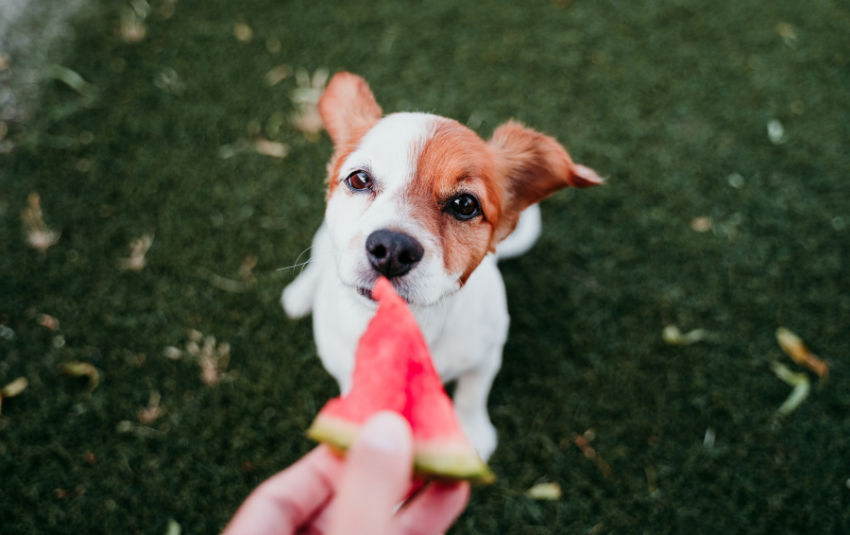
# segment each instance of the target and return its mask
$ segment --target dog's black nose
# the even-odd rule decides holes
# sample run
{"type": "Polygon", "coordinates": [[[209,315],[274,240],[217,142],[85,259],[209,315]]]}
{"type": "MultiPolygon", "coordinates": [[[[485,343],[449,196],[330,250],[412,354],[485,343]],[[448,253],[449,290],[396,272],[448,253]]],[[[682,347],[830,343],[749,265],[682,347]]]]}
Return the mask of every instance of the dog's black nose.
{"type": "Polygon", "coordinates": [[[366,251],[371,264],[376,270],[390,279],[404,275],[414,267],[422,258],[424,254],[424,250],[421,244],[409,235],[384,229],[373,232],[366,241],[366,251]]]}

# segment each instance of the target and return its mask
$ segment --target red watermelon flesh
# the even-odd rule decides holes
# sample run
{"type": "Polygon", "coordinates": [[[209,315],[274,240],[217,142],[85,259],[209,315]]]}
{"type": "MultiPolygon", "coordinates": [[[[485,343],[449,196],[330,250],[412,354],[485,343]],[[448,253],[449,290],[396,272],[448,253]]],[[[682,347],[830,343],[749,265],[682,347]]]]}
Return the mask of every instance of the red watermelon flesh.
{"type": "Polygon", "coordinates": [[[424,338],[413,315],[387,279],[381,277],[375,284],[371,294],[379,303],[377,312],[361,338],[357,350],[351,391],[347,395],[330,400],[319,413],[307,433],[309,437],[343,451],[351,445],[361,425],[375,413],[385,410],[395,411],[406,418],[412,428],[414,447],[414,469],[418,474],[450,479],[467,479],[490,483],[495,478],[466,437],[457,420],[450,400],[434,367],[424,338]]]}

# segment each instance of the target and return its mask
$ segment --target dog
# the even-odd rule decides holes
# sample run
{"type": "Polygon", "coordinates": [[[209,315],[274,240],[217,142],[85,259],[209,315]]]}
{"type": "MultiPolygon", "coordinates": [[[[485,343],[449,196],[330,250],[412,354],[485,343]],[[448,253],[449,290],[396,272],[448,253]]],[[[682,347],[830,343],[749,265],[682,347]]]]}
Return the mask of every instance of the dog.
{"type": "Polygon", "coordinates": [[[586,188],[604,182],[591,168],[575,164],[557,140],[511,121],[497,128],[487,143],[455,120],[424,113],[395,113],[384,117],[365,79],[344,71],[332,77],[317,107],[335,150],[328,165],[326,218],[314,237],[309,264],[282,293],[282,304],[289,318],[300,318],[312,312],[315,341],[324,367],[337,381],[343,394],[349,392],[357,343],[376,309],[370,290],[377,277],[386,276],[410,306],[429,345],[436,368],[444,382],[456,381],[453,401],[461,426],[485,461],[497,447],[497,433],[488,416],[487,403],[491,385],[499,369],[509,326],[506,293],[496,260],[524,253],[535,243],[541,229],[538,202],[564,187],[586,188]]]}

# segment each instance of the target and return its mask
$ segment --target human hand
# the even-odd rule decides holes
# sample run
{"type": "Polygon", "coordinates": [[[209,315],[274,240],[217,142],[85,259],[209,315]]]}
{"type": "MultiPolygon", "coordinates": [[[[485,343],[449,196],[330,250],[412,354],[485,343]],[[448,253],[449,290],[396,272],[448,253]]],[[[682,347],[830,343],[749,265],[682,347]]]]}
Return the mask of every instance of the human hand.
{"type": "Polygon", "coordinates": [[[469,485],[465,482],[451,484],[433,483],[396,513],[397,506],[407,495],[411,487],[413,452],[411,432],[406,420],[396,413],[382,411],[365,423],[343,460],[324,445],[318,447],[295,464],[264,482],[244,502],[226,528],[222,535],[282,535],[305,534],[340,535],[433,535],[444,533],[465,507],[469,494],[469,485]]]}

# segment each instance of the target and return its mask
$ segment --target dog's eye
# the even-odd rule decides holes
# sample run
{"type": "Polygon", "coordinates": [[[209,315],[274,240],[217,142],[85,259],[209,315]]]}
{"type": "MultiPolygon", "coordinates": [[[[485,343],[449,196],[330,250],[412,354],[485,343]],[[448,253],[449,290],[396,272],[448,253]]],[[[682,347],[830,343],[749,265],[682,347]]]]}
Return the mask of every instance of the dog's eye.
{"type": "Polygon", "coordinates": [[[350,187],[355,190],[362,190],[371,189],[373,184],[371,177],[367,173],[363,171],[357,171],[352,174],[347,178],[347,182],[350,187]]]}
{"type": "Polygon", "coordinates": [[[478,201],[472,195],[466,194],[462,194],[449,202],[449,208],[458,219],[465,220],[471,219],[480,213],[480,207],[478,201]]]}

